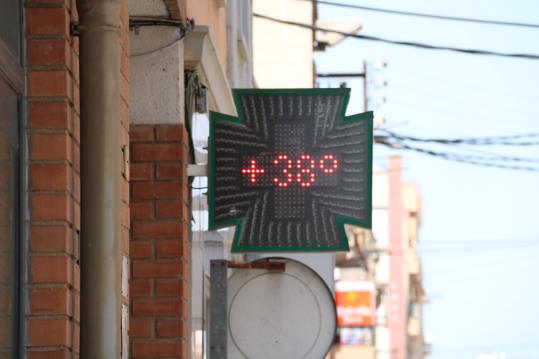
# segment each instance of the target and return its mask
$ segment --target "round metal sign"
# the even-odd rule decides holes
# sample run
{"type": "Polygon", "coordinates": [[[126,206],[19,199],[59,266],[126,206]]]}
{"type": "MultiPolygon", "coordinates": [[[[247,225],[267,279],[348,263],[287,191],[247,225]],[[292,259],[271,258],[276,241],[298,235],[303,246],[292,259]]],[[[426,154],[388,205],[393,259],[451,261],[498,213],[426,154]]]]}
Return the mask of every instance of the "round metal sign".
{"type": "Polygon", "coordinates": [[[322,279],[310,268],[299,262],[288,259],[280,259],[285,261],[286,266],[284,272],[255,269],[239,269],[230,277],[228,285],[228,316],[229,320],[228,341],[228,359],[273,359],[277,358],[298,359],[319,359],[325,357],[333,342],[336,329],[336,313],[334,300],[331,292],[322,279]]]}

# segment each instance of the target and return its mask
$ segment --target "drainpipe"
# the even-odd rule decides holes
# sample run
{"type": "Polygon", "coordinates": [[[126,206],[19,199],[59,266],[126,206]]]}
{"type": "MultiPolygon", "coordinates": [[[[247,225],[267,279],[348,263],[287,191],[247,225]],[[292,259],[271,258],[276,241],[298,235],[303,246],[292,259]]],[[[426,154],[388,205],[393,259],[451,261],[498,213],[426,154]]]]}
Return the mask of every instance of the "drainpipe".
{"type": "Polygon", "coordinates": [[[79,16],[80,48],[81,145],[81,344],[81,359],[119,359],[121,354],[121,225],[120,208],[121,148],[119,134],[120,106],[120,22],[119,18],[120,0],[77,0],[77,8],[79,16]]]}

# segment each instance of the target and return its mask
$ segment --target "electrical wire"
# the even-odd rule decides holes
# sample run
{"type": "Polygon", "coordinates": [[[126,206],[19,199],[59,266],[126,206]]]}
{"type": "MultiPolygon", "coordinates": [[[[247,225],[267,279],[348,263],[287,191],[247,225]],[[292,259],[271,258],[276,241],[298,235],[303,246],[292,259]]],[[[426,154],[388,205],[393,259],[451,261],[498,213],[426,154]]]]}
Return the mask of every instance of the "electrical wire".
{"type": "Polygon", "coordinates": [[[147,51],[138,53],[130,54],[129,56],[130,58],[139,57],[155,53],[167,49],[171,47],[180,41],[184,39],[184,35],[181,35],[163,46],[147,51]]]}
{"type": "Polygon", "coordinates": [[[397,10],[385,9],[344,3],[322,0],[314,0],[315,3],[324,5],[356,9],[391,14],[427,18],[434,19],[455,21],[475,23],[493,25],[508,26],[532,28],[539,28],[539,24],[508,21],[491,20],[483,19],[450,16],[430,14],[397,10]]]}
{"type": "Polygon", "coordinates": [[[412,151],[431,156],[444,159],[451,161],[469,164],[479,166],[510,170],[515,170],[533,172],[539,172],[539,167],[523,166],[511,165],[488,162],[489,161],[500,161],[500,158],[493,158],[477,156],[470,156],[444,152],[412,146],[404,143],[392,143],[378,137],[379,138],[375,138],[375,143],[383,145],[393,149],[412,151]]]}
{"type": "Polygon", "coordinates": [[[132,58],[144,56],[150,54],[156,53],[169,48],[185,38],[185,36],[194,29],[195,24],[193,19],[187,19],[186,25],[178,20],[150,17],[129,17],[129,26],[130,30],[134,30],[137,35],[139,27],[157,26],[174,27],[178,28],[180,34],[170,42],[158,48],[143,52],[131,54],[128,56],[132,58]]]}
{"type": "Polygon", "coordinates": [[[287,20],[275,18],[273,17],[256,13],[253,13],[253,16],[278,23],[305,28],[314,31],[319,31],[338,34],[345,37],[365,40],[370,41],[375,41],[394,45],[398,45],[423,49],[430,50],[442,50],[475,55],[486,55],[502,57],[526,59],[539,60],[539,54],[511,53],[504,53],[485,50],[458,48],[456,47],[432,45],[423,43],[408,41],[391,40],[374,36],[355,34],[332,29],[319,27],[287,20]]]}
{"type": "Polygon", "coordinates": [[[500,136],[481,137],[461,138],[422,138],[413,136],[403,135],[383,128],[378,131],[385,133],[392,138],[400,140],[408,140],[416,142],[433,143],[456,145],[462,144],[473,145],[493,145],[516,146],[520,146],[539,145],[539,133],[530,133],[500,136]],[[527,139],[530,138],[538,138],[538,141],[518,142],[512,142],[515,140],[527,139]]]}

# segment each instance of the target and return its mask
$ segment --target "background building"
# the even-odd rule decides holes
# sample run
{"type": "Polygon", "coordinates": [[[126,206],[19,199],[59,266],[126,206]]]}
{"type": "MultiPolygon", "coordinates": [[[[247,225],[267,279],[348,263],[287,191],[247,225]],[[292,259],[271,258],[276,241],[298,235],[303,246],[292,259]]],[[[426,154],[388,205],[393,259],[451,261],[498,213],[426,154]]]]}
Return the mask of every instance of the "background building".
{"type": "MultiPolygon", "coordinates": [[[[207,353],[209,259],[257,259],[260,255],[230,255],[232,230],[208,231],[206,194],[208,111],[235,115],[231,88],[314,87],[316,75],[312,52],[343,39],[323,39],[315,32],[252,17],[253,12],[313,25],[317,20],[316,5],[308,1],[186,0],[80,0],[76,2],[31,0],[0,3],[0,358],[54,359],[59,358],[205,358],[207,353]]],[[[423,354],[421,266],[416,252],[420,207],[416,188],[402,185],[399,159],[390,159],[388,172],[376,176],[374,195],[375,210],[373,232],[349,228],[350,254],[290,254],[317,271],[333,291],[335,280],[365,284],[377,309],[366,329],[339,332],[359,339],[352,345],[341,345],[330,354],[337,359],[352,355],[368,358],[421,358],[423,354]]]]}

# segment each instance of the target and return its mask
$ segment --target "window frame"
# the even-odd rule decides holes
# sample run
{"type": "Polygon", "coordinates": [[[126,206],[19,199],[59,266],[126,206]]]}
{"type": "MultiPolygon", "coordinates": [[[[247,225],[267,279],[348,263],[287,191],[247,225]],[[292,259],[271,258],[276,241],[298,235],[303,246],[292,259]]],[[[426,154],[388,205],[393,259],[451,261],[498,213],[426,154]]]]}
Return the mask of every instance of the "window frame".
{"type": "MultiPolygon", "coordinates": [[[[17,99],[17,111],[16,138],[17,144],[15,154],[17,158],[12,166],[14,182],[13,187],[13,212],[15,216],[13,234],[15,238],[10,238],[13,242],[13,254],[14,262],[12,267],[15,272],[9,274],[13,280],[13,298],[14,302],[12,327],[13,331],[12,343],[13,347],[12,357],[22,357],[25,348],[24,335],[26,329],[24,308],[25,292],[25,280],[27,276],[27,231],[27,161],[27,141],[25,133],[27,112],[25,79],[26,75],[24,66],[26,56],[25,27],[24,8],[22,0],[16,0],[19,19],[19,42],[18,54],[13,54],[0,35],[0,81],[4,81],[15,94],[17,99]]],[[[12,17],[13,14],[6,14],[12,17]]]]}

